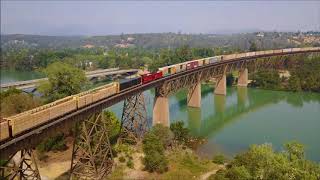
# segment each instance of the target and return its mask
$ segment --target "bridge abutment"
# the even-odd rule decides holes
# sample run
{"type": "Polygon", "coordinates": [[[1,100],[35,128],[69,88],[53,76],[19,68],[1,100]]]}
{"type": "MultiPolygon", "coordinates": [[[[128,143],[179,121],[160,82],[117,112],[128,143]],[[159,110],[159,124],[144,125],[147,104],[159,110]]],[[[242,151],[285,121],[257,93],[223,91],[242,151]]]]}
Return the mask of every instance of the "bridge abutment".
{"type": "Polygon", "coordinates": [[[187,103],[189,107],[191,107],[200,108],[201,106],[201,82],[197,83],[194,87],[189,88],[188,92],[187,103]]]}
{"type": "Polygon", "coordinates": [[[156,95],[155,97],[153,109],[153,125],[160,124],[164,125],[165,126],[169,126],[169,101],[168,97],[164,97],[158,96],[156,95]]]}
{"type": "Polygon", "coordinates": [[[241,86],[246,87],[248,83],[248,70],[246,67],[245,69],[241,69],[239,72],[238,85],[239,86],[241,86]]]}
{"type": "Polygon", "coordinates": [[[217,79],[216,86],[214,92],[214,94],[219,95],[226,95],[226,74],[224,74],[219,78],[217,79]]]}

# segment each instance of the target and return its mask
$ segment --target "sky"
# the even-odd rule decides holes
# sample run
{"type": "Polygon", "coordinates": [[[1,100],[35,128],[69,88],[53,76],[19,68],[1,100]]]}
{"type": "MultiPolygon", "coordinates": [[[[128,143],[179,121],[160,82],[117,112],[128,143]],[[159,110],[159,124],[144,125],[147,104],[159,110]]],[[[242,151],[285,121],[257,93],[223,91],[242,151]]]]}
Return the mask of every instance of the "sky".
{"type": "Polygon", "coordinates": [[[262,31],[300,31],[315,30],[320,31],[320,1],[208,1],[117,1],[60,1],[31,1],[1,0],[1,34],[26,34],[49,35],[103,35],[127,33],[146,33],[169,32],[196,33],[224,33],[239,32],[262,31]]]}

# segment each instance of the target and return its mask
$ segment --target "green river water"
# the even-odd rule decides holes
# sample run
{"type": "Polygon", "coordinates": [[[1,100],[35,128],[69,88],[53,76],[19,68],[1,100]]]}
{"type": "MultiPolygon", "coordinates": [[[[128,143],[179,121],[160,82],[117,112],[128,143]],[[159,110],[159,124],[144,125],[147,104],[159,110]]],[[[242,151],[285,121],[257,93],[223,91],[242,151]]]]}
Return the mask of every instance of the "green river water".
{"type": "MultiPolygon", "coordinates": [[[[282,150],[282,144],[289,141],[296,140],[304,144],[306,148],[306,155],[308,159],[320,162],[320,94],[314,93],[297,93],[265,90],[249,88],[239,88],[233,87],[227,89],[227,96],[218,96],[213,94],[213,88],[209,85],[202,85],[202,103],[201,108],[188,108],[186,102],[186,91],[182,90],[175,94],[170,96],[170,118],[171,122],[179,121],[184,121],[186,125],[191,131],[193,135],[207,138],[207,142],[198,148],[198,153],[203,156],[211,157],[215,154],[223,153],[228,156],[232,156],[247,149],[252,144],[272,143],[276,150],[282,150]]],[[[42,75],[22,72],[13,72],[7,73],[1,72],[1,83],[32,79],[41,77],[42,75]]],[[[144,93],[148,116],[149,126],[152,122],[152,109],[154,97],[154,90],[149,90],[144,93]]],[[[121,117],[123,101],[109,108],[114,111],[120,119],[121,117]]]]}

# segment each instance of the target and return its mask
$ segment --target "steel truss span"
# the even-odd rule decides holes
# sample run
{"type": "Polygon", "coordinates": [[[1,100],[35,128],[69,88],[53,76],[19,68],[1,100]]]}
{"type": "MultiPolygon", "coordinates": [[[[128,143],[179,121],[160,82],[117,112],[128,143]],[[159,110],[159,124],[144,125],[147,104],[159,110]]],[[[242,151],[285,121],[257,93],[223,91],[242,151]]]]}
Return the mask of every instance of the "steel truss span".
{"type": "MultiPolygon", "coordinates": [[[[13,154],[24,149],[32,149],[43,139],[55,135],[56,133],[66,131],[72,127],[76,123],[88,119],[92,114],[99,113],[106,108],[121,101],[126,100],[125,106],[127,106],[122,119],[123,127],[135,133],[135,134],[143,132],[145,127],[141,127],[141,132],[134,132],[131,127],[135,127],[137,122],[140,125],[145,122],[145,118],[142,112],[144,111],[142,107],[143,97],[138,95],[145,91],[152,88],[156,88],[156,96],[166,97],[170,94],[175,92],[182,88],[194,89],[196,84],[200,81],[204,81],[213,78],[218,78],[222,76],[226,73],[234,70],[249,69],[249,71],[253,71],[259,68],[273,68],[280,69],[286,66],[286,60],[288,56],[303,55],[319,55],[320,51],[320,48],[297,48],[300,50],[290,49],[290,51],[286,50],[277,50],[265,51],[265,53],[257,52],[252,52],[235,55],[225,55],[224,59],[213,63],[204,64],[188,69],[188,66],[185,70],[177,72],[173,74],[167,75],[144,84],[135,85],[117,92],[110,95],[104,95],[110,92],[101,90],[101,93],[105,96],[99,96],[97,100],[92,103],[86,104],[89,100],[82,101],[81,108],[71,111],[42,123],[36,124],[31,128],[18,133],[5,139],[1,139],[0,146],[0,158],[7,159],[13,154]],[[129,113],[133,106],[131,104],[137,101],[139,113],[133,115],[129,113]],[[140,119],[133,123],[129,121],[132,119],[140,119]],[[137,99],[129,99],[134,97],[137,99]]],[[[113,92],[118,85],[107,86],[113,92]]],[[[1,129],[1,136],[6,133],[6,132],[1,129]]],[[[100,92],[100,88],[96,91],[100,92]]],[[[86,96],[84,95],[78,98],[86,96]]],[[[208,58],[204,60],[209,60],[208,58]]]]}

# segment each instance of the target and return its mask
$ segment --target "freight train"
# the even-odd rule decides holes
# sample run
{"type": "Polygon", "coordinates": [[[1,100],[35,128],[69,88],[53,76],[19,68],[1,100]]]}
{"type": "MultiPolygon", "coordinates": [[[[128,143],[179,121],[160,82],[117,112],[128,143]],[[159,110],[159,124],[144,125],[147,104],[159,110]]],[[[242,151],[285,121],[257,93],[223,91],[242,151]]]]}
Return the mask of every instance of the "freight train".
{"type": "Polygon", "coordinates": [[[35,108],[13,116],[5,118],[0,122],[0,141],[3,141],[11,137],[14,137],[24,132],[42,124],[52,121],[57,118],[70,113],[113,95],[130,88],[149,83],[158,79],[177,73],[184,71],[192,70],[192,69],[206,65],[217,63],[221,61],[226,61],[234,59],[246,57],[272,54],[276,54],[304,51],[309,51],[320,50],[319,46],[311,48],[295,48],[275,50],[261,51],[217,56],[195,60],[193,60],[177,64],[159,68],[157,72],[144,74],[138,77],[111,83],[91,90],[67,97],[45,105],[35,108]]]}

